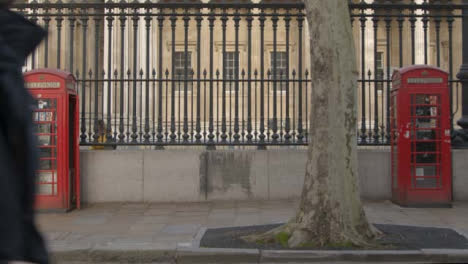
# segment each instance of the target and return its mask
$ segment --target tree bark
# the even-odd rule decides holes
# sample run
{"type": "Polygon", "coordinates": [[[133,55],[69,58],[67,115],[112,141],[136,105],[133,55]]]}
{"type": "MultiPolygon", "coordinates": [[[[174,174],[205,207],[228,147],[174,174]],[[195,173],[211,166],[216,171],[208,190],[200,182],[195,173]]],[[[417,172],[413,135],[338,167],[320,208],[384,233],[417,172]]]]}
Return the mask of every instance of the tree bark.
{"type": "Polygon", "coordinates": [[[311,96],[310,129],[307,167],[298,215],[286,225],[262,235],[250,237],[246,240],[274,240],[279,233],[287,233],[289,247],[312,246],[320,247],[353,245],[360,246],[372,245],[378,231],[369,224],[362,206],[358,184],[357,167],[356,104],[357,75],[354,46],[348,4],[348,0],[305,0],[310,35],[312,92],[311,96]]]}

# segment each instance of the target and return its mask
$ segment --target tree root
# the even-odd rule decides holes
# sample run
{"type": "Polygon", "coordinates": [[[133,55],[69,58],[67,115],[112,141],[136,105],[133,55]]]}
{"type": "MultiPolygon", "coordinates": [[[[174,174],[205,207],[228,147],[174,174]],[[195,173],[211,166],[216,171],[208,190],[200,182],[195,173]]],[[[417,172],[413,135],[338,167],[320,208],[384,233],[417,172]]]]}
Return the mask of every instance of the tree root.
{"type": "Polygon", "coordinates": [[[322,242],[311,234],[310,230],[301,228],[299,224],[292,221],[288,223],[261,234],[254,234],[242,237],[240,238],[243,240],[250,243],[265,244],[280,244],[285,247],[292,248],[312,247],[321,248],[348,248],[350,247],[372,249],[382,247],[377,243],[377,239],[382,236],[382,233],[372,225],[370,225],[370,234],[359,234],[352,232],[350,232],[355,234],[341,233],[339,238],[335,238],[331,240],[322,240],[322,242]],[[285,244],[283,240],[287,236],[287,241],[285,244]]]}
{"type": "Polygon", "coordinates": [[[277,243],[278,237],[281,234],[288,234],[289,237],[292,233],[296,224],[297,223],[291,222],[288,223],[283,225],[266,232],[262,234],[254,234],[242,237],[240,238],[243,240],[250,243],[277,243]]]}

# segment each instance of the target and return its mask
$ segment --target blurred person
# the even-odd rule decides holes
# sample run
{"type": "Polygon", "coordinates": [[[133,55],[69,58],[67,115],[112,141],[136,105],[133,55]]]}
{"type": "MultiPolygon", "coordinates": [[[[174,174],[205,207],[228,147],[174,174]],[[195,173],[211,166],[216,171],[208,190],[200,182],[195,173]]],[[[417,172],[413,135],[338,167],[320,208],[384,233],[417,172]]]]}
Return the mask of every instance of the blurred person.
{"type": "Polygon", "coordinates": [[[0,264],[11,263],[18,261],[42,264],[48,264],[48,257],[43,240],[36,227],[34,219],[35,172],[38,159],[36,151],[36,141],[33,135],[32,116],[32,109],[33,100],[25,88],[22,73],[22,66],[28,56],[46,35],[45,31],[20,15],[8,10],[8,6],[12,4],[13,0],[0,0],[0,264]]]}

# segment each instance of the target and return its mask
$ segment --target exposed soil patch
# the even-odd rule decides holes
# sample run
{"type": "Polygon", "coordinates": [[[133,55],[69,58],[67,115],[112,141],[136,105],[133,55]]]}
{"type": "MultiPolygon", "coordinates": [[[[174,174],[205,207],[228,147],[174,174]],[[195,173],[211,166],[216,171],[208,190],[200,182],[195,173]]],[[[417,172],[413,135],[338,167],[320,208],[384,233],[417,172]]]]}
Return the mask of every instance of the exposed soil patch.
{"type": "MultiPolygon", "coordinates": [[[[468,240],[463,236],[451,229],[443,228],[421,227],[381,224],[374,225],[384,234],[378,241],[381,246],[375,249],[409,250],[420,249],[468,249],[468,240]]],[[[200,246],[211,248],[247,248],[270,249],[292,249],[282,246],[280,242],[276,243],[248,243],[242,240],[241,237],[253,234],[260,234],[280,226],[279,224],[270,225],[250,226],[209,229],[208,229],[201,241],[200,246]]],[[[308,247],[294,248],[294,249],[317,250],[330,250],[334,249],[349,250],[357,250],[364,249],[350,246],[332,246],[325,248],[308,247]]]]}

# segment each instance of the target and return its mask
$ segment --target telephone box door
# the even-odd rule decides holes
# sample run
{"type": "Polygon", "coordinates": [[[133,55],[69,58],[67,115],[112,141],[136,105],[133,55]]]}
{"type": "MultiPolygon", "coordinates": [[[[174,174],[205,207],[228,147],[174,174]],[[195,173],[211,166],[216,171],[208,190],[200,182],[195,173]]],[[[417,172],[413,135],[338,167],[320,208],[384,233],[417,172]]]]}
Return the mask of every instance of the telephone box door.
{"type": "Polygon", "coordinates": [[[60,139],[61,128],[59,124],[63,124],[59,112],[63,107],[63,102],[58,95],[41,95],[35,102],[36,106],[33,115],[33,120],[36,130],[38,141],[39,163],[38,170],[36,174],[36,190],[38,205],[39,208],[64,208],[63,193],[64,189],[62,176],[63,177],[62,169],[60,165],[62,157],[60,139]]]}
{"type": "MultiPolygon", "coordinates": [[[[441,121],[441,94],[422,93],[420,94],[410,94],[411,104],[412,141],[411,152],[412,156],[411,179],[410,186],[416,189],[427,190],[440,188],[443,184],[442,177],[442,146],[443,135],[441,121]]],[[[430,199],[430,195],[425,199],[430,199]]]]}

